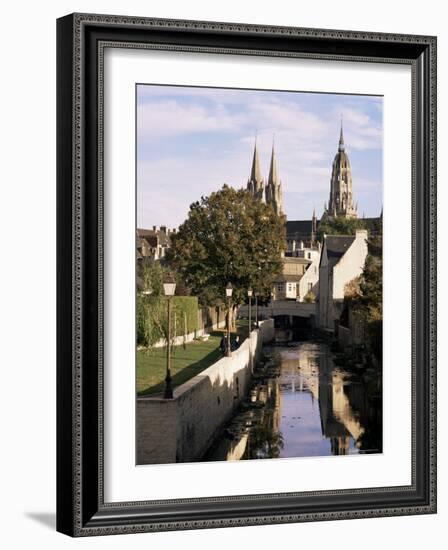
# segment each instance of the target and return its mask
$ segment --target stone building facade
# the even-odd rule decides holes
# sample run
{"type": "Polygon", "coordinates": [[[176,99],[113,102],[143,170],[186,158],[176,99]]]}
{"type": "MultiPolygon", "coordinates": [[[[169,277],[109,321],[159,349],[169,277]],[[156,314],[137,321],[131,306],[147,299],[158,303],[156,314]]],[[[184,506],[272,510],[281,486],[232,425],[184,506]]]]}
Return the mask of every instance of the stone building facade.
{"type": "Polygon", "coordinates": [[[139,228],[136,232],[136,248],[137,262],[141,262],[146,259],[151,260],[160,260],[164,258],[167,251],[171,244],[171,235],[177,232],[175,229],[170,229],[165,226],[158,227],[154,225],[152,229],[145,229],[139,228]]]}
{"type": "Polygon", "coordinates": [[[367,242],[368,235],[367,230],[357,230],[355,236],[337,235],[329,235],[325,237],[323,245],[319,268],[318,323],[321,329],[334,330],[342,310],[344,295],[345,285],[357,277],[362,273],[368,251],[367,242]]]}

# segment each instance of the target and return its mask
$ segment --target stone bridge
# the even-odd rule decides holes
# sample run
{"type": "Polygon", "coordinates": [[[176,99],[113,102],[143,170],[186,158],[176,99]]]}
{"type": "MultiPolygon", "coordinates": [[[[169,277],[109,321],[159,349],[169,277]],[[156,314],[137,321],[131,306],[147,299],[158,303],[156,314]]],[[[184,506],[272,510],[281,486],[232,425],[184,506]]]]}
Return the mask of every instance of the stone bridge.
{"type": "MultiPolygon", "coordinates": [[[[267,306],[258,306],[258,315],[260,319],[263,319],[271,317],[284,316],[288,316],[305,318],[309,318],[316,313],[316,303],[311,303],[299,302],[291,300],[274,300],[267,306]]],[[[238,317],[248,317],[248,305],[243,305],[238,308],[238,317]]],[[[255,319],[255,306],[253,302],[252,307],[252,318],[255,319]]]]}

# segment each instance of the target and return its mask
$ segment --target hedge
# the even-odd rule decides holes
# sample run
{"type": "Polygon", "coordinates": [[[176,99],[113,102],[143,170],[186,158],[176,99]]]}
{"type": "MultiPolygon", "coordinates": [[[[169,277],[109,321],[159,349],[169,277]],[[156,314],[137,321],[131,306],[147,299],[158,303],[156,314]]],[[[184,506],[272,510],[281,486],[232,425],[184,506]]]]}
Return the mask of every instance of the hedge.
{"type": "MultiPolygon", "coordinates": [[[[162,339],[166,339],[167,335],[167,298],[164,296],[149,296],[138,293],[137,298],[137,344],[146,347],[150,347],[162,339]]],[[[172,337],[191,333],[198,329],[198,301],[197,297],[189,296],[173,296],[171,304],[171,331],[172,337]]]]}

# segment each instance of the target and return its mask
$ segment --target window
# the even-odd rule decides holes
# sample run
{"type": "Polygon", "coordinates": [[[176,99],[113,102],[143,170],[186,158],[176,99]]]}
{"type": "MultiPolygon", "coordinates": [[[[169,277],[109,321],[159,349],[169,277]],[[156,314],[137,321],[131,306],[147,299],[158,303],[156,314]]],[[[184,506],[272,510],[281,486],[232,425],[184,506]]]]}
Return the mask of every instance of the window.
{"type": "Polygon", "coordinates": [[[308,291],[312,291],[313,285],[312,281],[311,283],[310,281],[308,284],[308,291]]]}

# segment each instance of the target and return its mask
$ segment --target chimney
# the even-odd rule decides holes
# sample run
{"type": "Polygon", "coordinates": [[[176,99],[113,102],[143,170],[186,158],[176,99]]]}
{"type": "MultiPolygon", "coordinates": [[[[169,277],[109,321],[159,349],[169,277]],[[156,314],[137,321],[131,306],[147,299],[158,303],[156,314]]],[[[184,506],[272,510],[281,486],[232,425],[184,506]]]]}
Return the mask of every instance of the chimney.
{"type": "Polygon", "coordinates": [[[157,226],[155,225],[153,225],[153,231],[157,231],[157,226]]]}
{"type": "Polygon", "coordinates": [[[165,226],[160,226],[160,231],[166,234],[167,230],[167,227],[165,226]]]}

